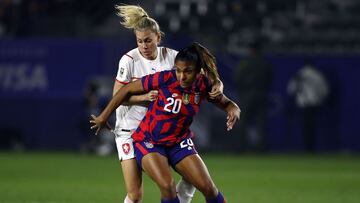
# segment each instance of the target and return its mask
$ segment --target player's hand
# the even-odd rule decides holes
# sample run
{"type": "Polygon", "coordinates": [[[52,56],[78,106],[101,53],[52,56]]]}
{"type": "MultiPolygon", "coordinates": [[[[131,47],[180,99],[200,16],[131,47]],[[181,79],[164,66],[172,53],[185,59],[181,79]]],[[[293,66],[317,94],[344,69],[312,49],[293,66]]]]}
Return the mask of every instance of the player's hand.
{"type": "Polygon", "coordinates": [[[112,131],[112,129],[107,121],[100,116],[96,117],[95,115],[91,115],[92,119],[90,119],[90,124],[91,124],[93,125],[89,128],[92,129],[96,130],[95,133],[95,135],[99,135],[97,134],[99,133],[101,129],[105,127],[111,131],[112,131]]]}
{"type": "Polygon", "coordinates": [[[156,100],[156,99],[158,96],[158,90],[152,90],[146,94],[146,96],[147,100],[151,102],[156,100]]]}
{"type": "Polygon", "coordinates": [[[218,79],[218,83],[217,84],[212,86],[212,89],[210,93],[209,92],[210,99],[214,99],[220,95],[223,94],[224,85],[223,84],[220,79],[219,81],[218,79]]]}
{"type": "Polygon", "coordinates": [[[241,111],[239,107],[238,106],[234,106],[228,110],[227,121],[226,126],[227,124],[227,131],[230,131],[233,127],[237,121],[238,120],[240,119],[240,113],[241,111]]]}

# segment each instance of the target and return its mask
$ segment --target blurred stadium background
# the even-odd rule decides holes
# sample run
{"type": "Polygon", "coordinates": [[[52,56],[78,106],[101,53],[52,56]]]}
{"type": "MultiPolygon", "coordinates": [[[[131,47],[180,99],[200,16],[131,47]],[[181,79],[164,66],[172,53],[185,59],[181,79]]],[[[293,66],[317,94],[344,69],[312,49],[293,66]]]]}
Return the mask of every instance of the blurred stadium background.
{"type": "MultiPolygon", "coordinates": [[[[240,104],[246,114],[245,103],[242,98],[236,74],[249,53],[248,48],[254,45],[261,48],[264,58],[271,67],[271,74],[260,74],[258,82],[269,81],[266,92],[263,129],[252,119],[244,131],[240,122],[231,133],[226,133],[224,113],[212,110],[211,106],[205,105],[193,125],[199,150],[209,162],[210,171],[231,202],[359,202],[360,198],[355,189],[360,187],[359,161],[358,154],[360,150],[360,88],[360,0],[291,0],[287,1],[273,0],[150,0],[144,1],[46,0],[0,0],[0,150],[5,151],[0,153],[0,202],[121,202],[123,188],[112,135],[106,132],[100,138],[92,136],[88,123],[90,113],[97,113],[110,98],[119,60],[122,55],[136,46],[134,34],[119,24],[119,19],[115,14],[114,5],[122,3],[140,5],[158,22],[165,35],[161,44],[178,50],[194,41],[201,42],[216,55],[221,76],[225,86],[225,93],[240,104]],[[326,80],[328,93],[310,119],[310,134],[304,124],[304,108],[297,106],[289,90],[291,81],[301,68],[309,63],[316,67],[326,80]],[[111,155],[106,157],[99,157],[95,155],[111,155]]],[[[158,192],[146,178],[146,197],[158,192]]],[[[157,198],[147,197],[146,202],[156,202],[157,198]]],[[[244,89],[253,90],[253,85],[244,89]]]]}

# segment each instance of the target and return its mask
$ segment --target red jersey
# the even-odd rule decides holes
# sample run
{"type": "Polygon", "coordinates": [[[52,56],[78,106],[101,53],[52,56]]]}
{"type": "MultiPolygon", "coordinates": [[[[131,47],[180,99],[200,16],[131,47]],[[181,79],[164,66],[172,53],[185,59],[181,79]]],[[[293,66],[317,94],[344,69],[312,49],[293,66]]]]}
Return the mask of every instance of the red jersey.
{"type": "Polygon", "coordinates": [[[159,92],[157,99],[152,103],[151,103],[145,116],[132,136],[135,142],[144,141],[149,141],[155,144],[170,146],[192,136],[190,129],[190,126],[196,113],[199,111],[200,105],[208,95],[211,90],[212,86],[210,82],[206,76],[199,74],[190,88],[182,88],[176,78],[176,70],[171,70],[169,71],[164,71],[142,77],[141,82],[145,91],[158,90],[159,92]]]}

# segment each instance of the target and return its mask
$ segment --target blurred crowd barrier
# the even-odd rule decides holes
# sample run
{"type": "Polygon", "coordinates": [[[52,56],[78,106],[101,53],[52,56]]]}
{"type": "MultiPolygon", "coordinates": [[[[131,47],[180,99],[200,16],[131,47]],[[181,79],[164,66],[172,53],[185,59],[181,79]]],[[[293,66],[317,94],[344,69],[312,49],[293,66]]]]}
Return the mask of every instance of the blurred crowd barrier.
{"type": "MultiPolygon", "coordinates": [[[[91,143],[94,135],[89,129],[89,114],[99,112],[111,96],[112,87],[117,70],[118,61],[123,54],[135,45],[133,41],[99,40],[61,40],[57,39],[37,40],[0,40],[0,148],[36,150],[40,149],[61,150],[79,150],[86,144],[91,143]]],[[[359,123],[360,81],[360,55],[300,55],[288,54],[276,55],[266,54],[266,59],[272,64],[273,70],[272,82],[267,98],[266,135],[265,139],[266,151],[301,151],[305,149],[303,140],[300,113],[291,100],[287,92],[287,87],[290,80],[303,65],[305,60],[311,60],[324,75],[329,83],[330,92],[328,98],[320,109],[316,131],[316,151],[360,151],[360,127],[359,123]]],[[[238,126],[231,132],[227,133],[225,125],[226,115],[219,111],[214,111],[210,104],[204,106],[200,114],[195,120],[193,127],[199,147],[206,150],[225,151],[244,151],[243,145],[238,126]]],[[[241,105],[237,93],[236,81],[233,75],[242,56],[215,52],[221,76],[225,86],[225,93],[241,105]]],[[[167,46],[179,49],[179,45],[188,43],[188,40],[177,40],[171,45],[171,40],[163,42],[167,46]]],[[[249,138],[246,144],[250,146],[257,143],[256,130],[250,130],[249,138]]]]}

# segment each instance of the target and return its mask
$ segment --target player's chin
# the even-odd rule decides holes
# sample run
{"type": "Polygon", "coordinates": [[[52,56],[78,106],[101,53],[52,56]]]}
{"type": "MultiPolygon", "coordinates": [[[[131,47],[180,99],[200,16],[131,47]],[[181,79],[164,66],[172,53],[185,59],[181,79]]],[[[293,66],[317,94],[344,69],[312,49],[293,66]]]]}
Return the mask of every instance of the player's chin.
{"type": "Polygon", "coordinates": [[[183,88],[187,88],[190,87],[190,84],[184,82],[180,82],[180,86],[183,88]]]}

